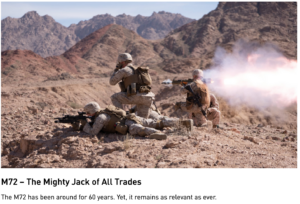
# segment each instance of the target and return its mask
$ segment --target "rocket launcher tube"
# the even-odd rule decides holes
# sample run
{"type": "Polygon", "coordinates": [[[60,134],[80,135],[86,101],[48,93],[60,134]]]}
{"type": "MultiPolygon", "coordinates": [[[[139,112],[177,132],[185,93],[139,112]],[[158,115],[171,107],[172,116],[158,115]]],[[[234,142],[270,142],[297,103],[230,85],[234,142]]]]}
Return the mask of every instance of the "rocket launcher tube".
{"type": "MultiPolygon", "coordinates": [[[[170,79],[168,79],[164,81],[163,80],[162,84],[169,85],[186,85],[191,83],[192,81],[193,83],[193,79],[181,80],[175,80],[174,78],[172,82],[170,79]]],[[[204,78],[202,79],[203,83],[208,84],[213,83],[212,79],[210,78],[204,78]]]]}

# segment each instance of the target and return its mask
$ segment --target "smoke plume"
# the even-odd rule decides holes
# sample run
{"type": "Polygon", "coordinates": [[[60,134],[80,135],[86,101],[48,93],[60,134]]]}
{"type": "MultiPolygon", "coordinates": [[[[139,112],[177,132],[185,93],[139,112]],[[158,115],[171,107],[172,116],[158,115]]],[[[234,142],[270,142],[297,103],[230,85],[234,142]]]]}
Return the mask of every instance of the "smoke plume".
{"type": "Polygon", "coordinates": [[[297,99],[297,61],[288,59],[279,52],[277,47],[271,44],[266,44],[262,46],[256,43],[239,40],[234,46],[232,52],[228,53],[223,48],[217,47],[213,61],[213,65],[210,70],[205,70],[204,75],[205,79],[209,77],[214,80],[214,84],[209,84],[209,88],[218,95],[226,99],[232,106],[244,104],[261,109],[272,106],[283,108],[296,101],[297,99]]]}

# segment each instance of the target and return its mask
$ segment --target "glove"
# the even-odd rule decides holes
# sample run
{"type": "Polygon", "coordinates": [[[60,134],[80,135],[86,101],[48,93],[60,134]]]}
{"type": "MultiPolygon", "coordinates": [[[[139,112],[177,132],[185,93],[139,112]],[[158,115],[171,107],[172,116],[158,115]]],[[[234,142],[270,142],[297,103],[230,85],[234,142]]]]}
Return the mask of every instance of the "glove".
{"type": "Polygon", "coordinates": [[[118,63],[116,66],[116,67],[114,71],[115,72],[121,69],[121,64],[118,63]]]}

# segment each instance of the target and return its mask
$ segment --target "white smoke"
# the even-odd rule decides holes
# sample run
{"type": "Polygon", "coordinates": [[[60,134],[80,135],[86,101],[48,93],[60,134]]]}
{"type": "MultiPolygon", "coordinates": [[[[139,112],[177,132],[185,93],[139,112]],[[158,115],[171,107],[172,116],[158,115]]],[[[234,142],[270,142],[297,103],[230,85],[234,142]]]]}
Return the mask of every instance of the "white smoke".
{"type": "Polygon", "coordinates": [[[226,99],[232,106],[246,104],[260,109],[272,106],[281,107],[285,107],[297,100],[297,61],[288,59],[282,55],[274,45],[268,44],[261,46],[256,43],[240,40],[234,45],[231,53],[225,51],[223,48],[219,47],[216,50],[211,69],[205,70],[204,74],[205,78],[211,78],[216,82],[209,85],[210,89],[218,95],[226,99]]]}

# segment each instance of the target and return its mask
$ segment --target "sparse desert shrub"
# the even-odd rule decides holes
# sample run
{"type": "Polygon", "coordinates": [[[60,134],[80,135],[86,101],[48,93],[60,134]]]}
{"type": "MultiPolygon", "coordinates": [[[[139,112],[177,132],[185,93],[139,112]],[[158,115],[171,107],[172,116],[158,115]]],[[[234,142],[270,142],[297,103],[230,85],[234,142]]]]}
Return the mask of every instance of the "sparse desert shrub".
{"type": "Polygon", "coordinates": [[[130,148],[132,144],[131,139],[134,138],[130,135],[128,134],[124,137],[123,142],[123,148],[125,151],[129,149],[130,149],[130,148]]]}
{"type": "Polygon", "coordinates": [[[67,103],[67,105],[68,105],[74,109],[79,109],[83,107],[83,106],[75,102],[69,101],[65,103],[67,103]]]}

